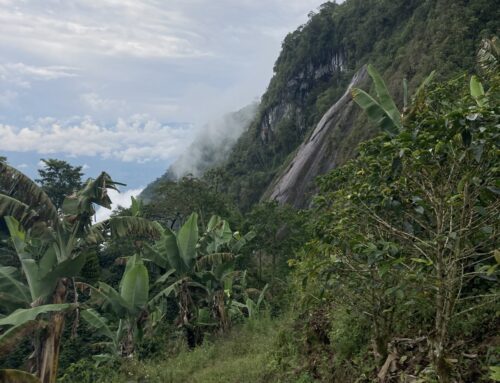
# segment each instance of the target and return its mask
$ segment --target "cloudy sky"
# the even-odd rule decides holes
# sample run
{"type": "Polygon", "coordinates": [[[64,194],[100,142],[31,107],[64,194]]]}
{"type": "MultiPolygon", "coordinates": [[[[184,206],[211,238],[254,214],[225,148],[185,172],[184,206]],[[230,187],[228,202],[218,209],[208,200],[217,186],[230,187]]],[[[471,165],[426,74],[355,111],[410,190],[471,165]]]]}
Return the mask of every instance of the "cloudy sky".
{"type": "Polygon", "coordinates": [[[0,155],[6,155],[11,164],[19,167],[31,176],[35,175],[40,158],[54,157],[65,159],[76,165],[84,165],[88,175],[92,176],[105,169],[117,180],[128,182],[129,189],[139,190],[162,173],[173,159],[187,146],[203,123],[226,112],[238,109],[260,96],[267,85],[284,36],[307,20],[307,14],[322,4],[321,0],[19,0],[0,0],[0,155]]]}

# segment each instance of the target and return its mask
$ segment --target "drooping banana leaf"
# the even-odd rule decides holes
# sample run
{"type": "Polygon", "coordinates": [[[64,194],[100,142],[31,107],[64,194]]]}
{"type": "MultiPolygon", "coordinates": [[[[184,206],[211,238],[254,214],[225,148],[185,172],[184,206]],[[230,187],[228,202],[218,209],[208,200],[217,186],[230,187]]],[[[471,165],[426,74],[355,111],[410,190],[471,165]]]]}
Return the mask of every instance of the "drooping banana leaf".
{"type": "Polygon", "coordinates": [[[15,299],[15,302],[18,304],[22,302],[25,305],[29,305],[31,302],[31,298],[29,290],[25,284],[20,281],[17,275],[18,273],[17,269],[13,267],[0,267],[0,302],[2,301],[2,297],[11,297],[10,300],[15,299]]]}
{"type": "Polygon", "coordinates": [[[98,334],[105,336],[114,342],[116,342],[116,335],[110,328],[107,323],[107,320],[103,317],[96,311],[93,309],[86,309],[81,312],[82,318],[92,327],[97,330],[98,334]]]}
{"type": "Polygon", "coordinates": [[[23,226],[30,227],[34,220],[38,219],[38,214],[31,207],[24,203],[19,201],[16,199],[0,193],[0,216],[11,216],[16,218],[23,226]]]}
{"type": "Polygon", "coordinates": [[[385,132],[394,137],[399,131],[399,126],[374,98],[361,89],[356,88],[352,90],[352,96],[354,100],[367,114],[370,120],[371,120],[385,132]]]}
{"type": "Polygon", "coordinates": [[[81,284],[91,289],[91,297],[90,304],[95,304],[101,306],[105,310],[109,310],[114,313],[117,317],[121,317],[125,316],[128,310],[128,304],[122,297],[114,288],[103,282],[98,282],[98,288],[85,284],[81,284]]]}
{"type": "MultiPolygon", "coordinates": [[[[18,170],[10,166],[4,162],[0,162],[0,193],[11,197],[28,206],[35,209],[38,215],[43,219],[51,222],[55,224],[59,219],[57,210],[51,200],[47,195],[35,182],[18,170]]],[[[5,212],[0,210],[0,216],[8,215],[5,212]]]]}
{"type": "Polygon", "coordinates": [[[46,305],[38,306],[33,308],[23,309],[19,309],[15,311],[9,315],[5,317],[0,319],[0,326],[13,325],[17,326],[36,319],[40,315],[45,313],[63,311],[68,309],[72,307],[72,304],[48,304],[46,305]]]}
{"type": "Polygon", "coordinates": [[[86,242],[90,244],[99,243],[104,241],[109,238],[107,233],[113,238],[122,238],[127,236],[142,237],[157,239],[159,238],[163,230],[159,223],[140,217],[124,216],[113,217],[93,225],[88,228],[86,242]]]}

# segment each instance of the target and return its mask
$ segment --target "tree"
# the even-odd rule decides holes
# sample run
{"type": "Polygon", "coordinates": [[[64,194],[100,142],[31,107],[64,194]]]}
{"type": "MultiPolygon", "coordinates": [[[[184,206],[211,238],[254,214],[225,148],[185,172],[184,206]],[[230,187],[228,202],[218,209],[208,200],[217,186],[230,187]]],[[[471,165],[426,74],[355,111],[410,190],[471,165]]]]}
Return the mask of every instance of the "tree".
{"type": "MultiPolygon", "coordinates": [[[[431,309],[433,324],[428,327],[419,322],[420,330],[427,330],[431,359],[439,381],[445,383],[451,381],[451,366],[448,361],[451,324],[460,320],[460,316],[475,309],[475,305],[492,305],[500,298],[495,283],[498,272],[498,237],[500,209],[498,194],[498,125],[500,118],[497,100],[499,85],[497,76],[490,79],[485,88],[475,75],[467,82],[464,76],[416,94],[413,104],[403,116],[400,129],[387,129],[386,119],[373,118],[386,133],[362,145],[357,159],[325,176],[320,183],[322,191],[316,201],[318,208],[314,226],[316,239],[311,242],[309,254],[298,264],[305,276],[314,281],[319,275],[329,288],[341,289],[343,299],[347,298],[350,309],[367,313],[373,322],[375,336],[384,335],[378,330],[384,322],[385,334],[378,343],[382,346],[393,333],[391,319],[412,310],[414,315],[423,307],[431,309]],[[406,300],[405,306],[397,303],[402,299],[406,300]],[[478,290],[478,279],[482,281],[478,290]]],[[[371,101],[372,108],[379,108],[381,104],[371,101]]]]}
{"type": "Polygon", "coordinates": [[[37,182],[52,201],[57,208],[61,208],[64,199],[82,187],[82,166],[73,166],[66,161],[54,159],[40,159],[44,164],[43,168],[39,169],[38,171],[40,178],[35,181],[37,182]]]}
{"type": "Polygon", "coordinates": [[[126,268],[121,279],[119,292],[112,287],[101,281],[96,288],[86,285],[91,291],[91,298],[90,305],[97,305],[111,315],[117,325],[116,330],[108,324],[105,318],[93,309],[88,309],[82,312],[82,317],[87,323],[101,334],[107,337],[111,341],[107,344],[109,353],[98,355],[97,359],[101,361],[118,357],[129,357],[133,354],[136,342],[141,339],[143,331],[144,321],[148,314],[149,284],[149,275],[147,270],[139,256],[135,255],[128,258],[126,268]]]}
{"type": "Polygon", "coordinates": [[[177,233],[166,227],[161,239],[146,254],[146,258],[166,271],[155,283],[164,286],[151,301],[157,301],[172,294],[176,297],[179,310],[177,324],[185,329],[188,343],[192,347],[196,346],[201,340],[199,332],[201,326],[208,325],[214,325],[223,330],[228,329],[230,322],[228,311],[234,298],[232,295],[235,278],[238,273],[235,269],[235,259],[242,247],[255,236],[252,232],[243,236],[236,232],[232,232],[227,221],[223,220],[217,216],[212,216],[203,235],[199,236],[198,221],[198,215],[193,212],[177,233]]]}
{"type": "Polygon", "coordinates": [[[17,291],[29,291],[30,295],[21,302],[27,311],[33,318],[28,321],[15,320],[18,316],[17,311],[2,319],[4,324],[12,324],[16,328],[36,319],[39,308],[47,306],[62,309],[49,314],[49,324],[38,336],[35,343],[35,352],[37,371],[43,383],[54,383],[56,378],[61,335],[65,324],[65,313],[60,310],[69,308],[66,303],[69,291],[85,262],[89,245],[102,242],[111,237],[123,237],[132,233],[152,238],[159,235],[160,229],[158,225],[140,217],[113,217],[98,224],[92,225],[92,218],[95,213],[95,205],[111,208],[111,201],[107,193],[108,189],[116,189],[119,184],[104,172],[95,179],[89,179],[84,188],[66,197],[60,209],[57,209],[44,190],[20,172],[6,164],[0,163],[0,190],[5,193],[0,193],[0,214],[7,222],[12,242],[20,262],[26,281],[13,279],[11,274],[0,277],[8,280],[18,286],[27,286],[17,291]]]}

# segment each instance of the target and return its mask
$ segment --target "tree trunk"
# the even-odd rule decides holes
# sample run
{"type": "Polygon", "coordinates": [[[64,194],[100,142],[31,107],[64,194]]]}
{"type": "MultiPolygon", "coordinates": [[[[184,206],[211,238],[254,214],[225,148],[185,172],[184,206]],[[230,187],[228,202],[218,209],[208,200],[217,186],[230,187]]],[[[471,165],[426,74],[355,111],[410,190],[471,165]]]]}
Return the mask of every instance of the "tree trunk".
{"type": "Polygon", "coordinates": [[[445,349],[447,341],[449,321],[450,319],[451,299],[452,287],[447,279],[451,277],[446,275],[444,264],[442,256],[438,258],[437,267],[437,274],[439,283],[437,288],[436,303],[435,334],[431,342],[432,360],[435,367],[437,376],[440,383],[448,383],[451,381],[450,374],[450,369],[445,358],[445,349]]]}
{"type": "MultiPolygon", "coordinates": [[[[64,329],[65,319],[65,313],[53,313],[50,317],[50,322],[45,337],[42,341],[40,353],[41,352],[39,377],[43,383],[56,383],[56,379],[58,370],[59,355],[61,338],[64,329]]],[[[52,303],[57,304],[65,303],[67,294],[67,279],[61,279],[58,283],[54,294],[52,303]]]]}

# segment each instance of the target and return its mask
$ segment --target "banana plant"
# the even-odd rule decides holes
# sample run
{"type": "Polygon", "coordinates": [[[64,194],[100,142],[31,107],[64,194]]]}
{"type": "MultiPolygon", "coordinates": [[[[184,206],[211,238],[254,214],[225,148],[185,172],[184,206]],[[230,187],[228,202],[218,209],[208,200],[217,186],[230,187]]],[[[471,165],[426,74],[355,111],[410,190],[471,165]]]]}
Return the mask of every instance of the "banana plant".
{"type": "Polygon", "coordinates": [[[245,243],[252,239],[253,233],[242,236],[237,232],[233,233],[226,221],[217,216],[213,216],[208,223],[206,232],[200,238],[198,233],[197,214],[193,213],[176,234],[167,228],[161,239],[150,252],[148,259],[167,271],[158,279],[157,284],[168,285],[152,299],[157,300],[171,294],[175,295],[179,308],[178,324],[186,329],[189,341],[192,346],[197,342],[197,326],[201,324],[211,326],[215,323],[223,330],[229,326],[229,319],[227,313],[227,302],[231,295],[233,280],[238,273],[234,269],[234,261],[237,254],[245,243]]]}
{"type": "Polygon", "coordinates": [[[128,357],[133,354],[136,342],[142,338],[143,321],[147,316],[149,304],[149,274],[142,260],[137,254],[128,259],[119,287],[119,291],[101,281],[96,288],[85,284],[79,284],[90,289],[91,295],[90,305],[97,305],[106,313],[112,317],[118,328],[114,331],[106,319],[93,309],[87,309],[82,312],[82,318],[102,335],[106,336],[110,340],[106,345],[110,354],[96,356],[99,361],[118,356],[128,357]]]}
{"type": "MultiPolygon", "coordinates": [[[[403,118],[388,90],[387,86],[379,73],[372,65],[368,65],[367,70],[374,84],[376,94],[375,98],[363,90],[358,88],[353,88],[351,92],[353,100],[365,111],[369,119],[373,121],[380,129],[391,136],[395,136],[403,129],[403,118]]],[[[435,72],[433,71],[418,88],[415,95],[419,95],[426,85],[431,81],[434,76],[435,72]]],[[[404,88],[404,109],[407,110],[408,96],[407,83],[405,79],[403,86],[404,88]]]]}
{"type": "MultiPolygon", "coordinates": [[[[110,176],[104,172],[95,179],[89,179],[83,189],[65,198],[61,209],[56,209],[53,203],[40,187],[26,176],[5,163],[0,162],[0,217],[4,218],[9,230],[11,241],[21,264],[22,278],[15,276],[11,269],[4,269],[0,276],[0,284],[16,286],[15,295],[2,294],[0,300],[9,301],[11,306],[33,309],[49,304],[65,305],[69,289],[85,263],[89,245],[101,242],[111,237],[120,237],[132,234],[139,236],[159,237],[160,231],[159,225],[140,217],[113,217],[98,224],[92,225],[96,205],[111,209],[111,201],[107,193],[110,188],[116,190],[120,184],[112,180],[110,176]]],[[[40,333],[35,343],[35,360],[38,375],[43,383],[53,383],[56,379],[61,336],[65,322],[65,312],[52,310],[45,315],[49,316],[48,326],[44,332],[40,333]]]]}
{"type": "Polygon", "coordinates": [[[378,125],[385,132],[392,136],[396,135],[402,128],[402,121],[400,113],[393,100],[381,76],[372,65],[368,65],[368,72],[374,83],[376,94],[376,99],[371,96],[363,90],[356,88],[352,89],[352,96],[355,102],[366,112],[368,117],[378,125]]]}

